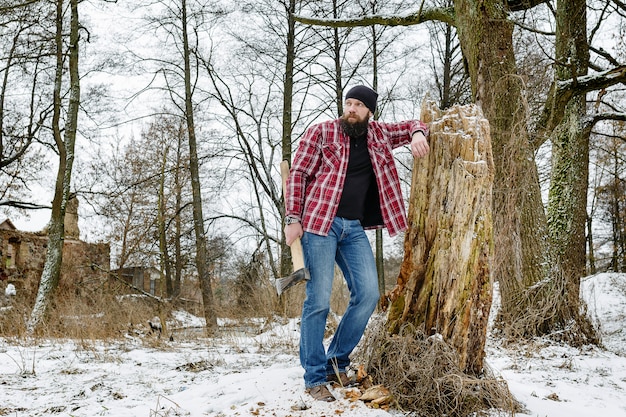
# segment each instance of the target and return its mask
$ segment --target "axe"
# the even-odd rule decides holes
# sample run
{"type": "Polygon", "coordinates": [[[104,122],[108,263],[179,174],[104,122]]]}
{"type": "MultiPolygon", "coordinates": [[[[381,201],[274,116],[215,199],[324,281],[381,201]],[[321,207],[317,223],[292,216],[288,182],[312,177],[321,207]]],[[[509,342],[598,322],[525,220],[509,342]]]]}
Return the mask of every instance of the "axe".
{"type": "MultiPolygon", "coordinates": [[[[293,268],[294,272],[288,276],[276,279],[275,284],[278,295],[280,295],[287,289],[302,281],[310,280],[310,276],[308,271],[304,266],[303,252],[300,238],[296,238],[296,240],[290,245],[292,257],[293,268]]],[[[286,195],[286,183],[289,172],[289,165],[288,161],[282,161],[280,165],[281,175],[282,179],[283,195],[286,195]]]]}

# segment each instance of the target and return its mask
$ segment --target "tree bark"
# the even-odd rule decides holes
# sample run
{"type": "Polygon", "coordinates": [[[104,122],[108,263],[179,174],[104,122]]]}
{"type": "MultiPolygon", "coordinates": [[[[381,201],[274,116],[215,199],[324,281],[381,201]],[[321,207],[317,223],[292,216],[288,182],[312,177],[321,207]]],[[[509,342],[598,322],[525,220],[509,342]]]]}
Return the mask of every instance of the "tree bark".
{"type": "MultiPolygon", "coordinates": [[[[586,93],[582,91],[571,96],[562,110],[562,117],[551,135],[552,151],[552,164],[548,208],[548,224],[553,251],[561,272],[552,279],[563,281],[554,287],[561,293],[565,292],[565,296],[556,294],[557,308],[562,323],[578,316],[580,279],[586,273],[586,247],[585,232],[587,217],[587,197],[589,170],[589,136],[591,132],[590,125],[584,123],[586,112],[586,93]]],[[[561,0],[557,2],[555,55],[556,59],[556,82],[577,78],[586,75],[589,62],[589,49],[587,41],[586,0],[561,0]]]]}
{"type": "Polygon", "coordinates": [[[161,299],[171,298],[173,294],[172,274],[171,267],[171,261],[168,247],[167,230],[167,210],[165,188],[167,160],[167,156],[169,152],[169,147],[163,143],[162,150],[162,158],[159,173],[159,187],[158,196],[157,219],[157,227],[159,239],[159,258],[161,282],[161,293],[159,295],[161,299]]]}
{"type": "Polygon", "coordinates": [[[177,136],[178,144],[176,152],[176,168],[174,174],[175,200],[175,212],[174,227],[175,231],[174,248],[175,268],[174,266],[173,291],[172,295],[176,300],[181,294],[181,284],[184,265],[181,240],[183,233],[181,210],[183,206],[182,187],[181,179],[183,170],[186,165],[183,161],[181,149],[182,149],[183,136],[180,132],[181,128],[176,129],[179,132],[177,136]]]}
{"type": "MultiPolygon", "coordinates": [[[[292,135],[293,121],[292,116],[293,100],[294,78],[294,65],[296,57],[295,50],[295,43],[296,39],[294,14],[296,5],[296,0],[289,0],[288,7],[286,10],[287,24],[287,33],[285,57],[285,73],[283,83],[284,92],[283,97],[282,140],[282,160],[287,160],[291,166],[292,154],[292,135]]],[[[288,276],[292,271],[292,260],[290,247],[287,245],[283,234],[281,232],[281,238],[280,242],[281,252],[280,272],[281,276],[288,276]]],[[[284,297],[281,297],[280,302],[281,303],[280,310],[285,311],[284,297]]],[[[280,213],[284,218],[284,201],[282,201],[280,207],[280,213]]]]}
{"type": "Polygon", "coordinates": [[[548,277],[548,258],[547,221],[543,207],[536,165],[533,150],[529,143],[527,127],[527,108],[523,93],[523,81],[518,77],[512,39],[513,25],[506,13],[506,3],[501,0],[484,2],[472,0],[455,0],[457,29],[470,75],[473,94],[490,123],[495,169],[493,196],[494,208],[494,233],[495,255],[493,269],[494,277],[500,284],[502,307],[500,317],[506,325],[525,315],[537,299],[528,296],[526,289],[548,277]]]}
{"type": "Polygon", "coordinates": [[[182,11],[181,22],[183,41],[184,74],[185,94],[185,117],[189,142],[190,160],[190,168],[192,189],[194,230],[196,242],[196,267],[200,284],[207,333],[212,334],[217,327],[217,318],[215,314],[211,272],[208,261],[207,244],[205,233],[199,170],[199,165],[192,98],[191,79],[191,52],[189,46],[187,27],[187,5],[186,0],[182,0],[181,7],[182,11]]]}
{"type": "Polygon", "coordinates": [[[70,197],[70,191],[80,98],[80,83],[78,69],[78,49],[79,35],[78,0],[70,0],[69,66],[70,86],[69,99],[65,127],[63,135],[60,123],[62,102],[61,95],[64,68],[63,37],[64,30],[63,17],[63,0],[57,0],[56,27],[56,72],[53,96],[54,103],[53,118],[53,133],[59,156],[59,164],[55,186],[55,192],[52,205],[51,219],[49,224],[48,243],[44,266],[34,306],[27,325],[27,333],[32,334],[38,330],[43,323],[50,307],[54,293],[59,284],[64,241],[64,220],[66,207],[70,197]]]}
{"type": "Polygon", "coordinates": [[[388,325],[391,333],[397,333],[405,323],[409,323],[431,335],[437,333],[457,349],[460,356],[460,366],[465,372],[477,375],[482,372],[488,318],[492,300],[491,264],[493,251],[492,228],[492,190],[494,171],[490,139],[489,124],[476,105],[456,106],[443,113],[432,103],[424,103],[421,120],[430,124],[430,151],[429,157],[415,160],[408,217],[411,226],[404,243],[405,253],[397,285],[390,294],[392,302],[389,310],[388,325]]]}

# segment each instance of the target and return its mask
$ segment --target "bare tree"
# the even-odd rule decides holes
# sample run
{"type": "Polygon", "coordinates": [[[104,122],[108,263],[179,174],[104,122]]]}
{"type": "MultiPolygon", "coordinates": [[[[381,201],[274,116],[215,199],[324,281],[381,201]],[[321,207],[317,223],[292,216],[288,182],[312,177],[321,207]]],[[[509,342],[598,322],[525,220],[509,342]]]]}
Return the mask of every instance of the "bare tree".
{"type": "Polygon", "coordinates": [[[111,242],[113,265],[117,268],[141,265],[158,265],[154,245],[157,205],[155,198],[158,188],[156,184],[160,174],[154,170],[155,162],[160,146],[153,146],[163,137],[154,135],[154,131],[160,128],[149,125],[139,138],[120,138],[113,144],[99,155],[99,159],[93,161],[89,168],[92,184],[88,186],[90,200],[95,212],[104,219],[105,229],[102,237],[111,242]]]}
{"type": "MultiPolygon", "coordinates": [[[[592,333],[584,330],[590,327],[580,315],[579,296],[580,278],[586,274],[586,258],[587,199],[589,184],[589,138],[595,125],[602,120],[615,118],[624,119],[624,113],[601,114],[588,106],[587,95],[592,92],[606,89],[618,82],[624,82],[625,66],[620,66],[604,72],[597,62],[592,64],[590,58],[591,44],[609,7],[609,3],[599,2],[599,17],[593,28],[587,20],[587,1],[577,1],[568,2],[558,1],[555,11],[555,80],[546,101],[545,109],[539,123],[539,137],[549,137],[552,148],[552,159],[549,200],[547,209],[550,241],[554,264],[558,266],[552,273],[550,278],[534,288],[542,293],[542,306],[550,306],[543,318],[535,321],[535,326],[542,331],[571,327],[571,322],[579,324],[577,333],[581,336],[595,337],[592,333]],[[599,72],[588,76],[589,67],[599,72]]],[[[601,57],[611,65],[618,63],[605,53],[601,57]]]]}
{"type": "Polygon", "coordinates": [[[155,51],[154,56],[138,57],[141,63],[154,66],[154,77],[142,93],[146,92],[157,93],[164,93],[176,108],[185,125],[185,131],[189,153],[189,166],[192,195],[193,228],[195,240],[195,264],[201,289],[207,333],[212,333],[218,325],[214,305],[212,287],[212,256],[208,252],[204,211],[203,186],[201,182],[201,165],[207,156],[203,156],[202,142],[197,130],[196,123],[198,116],[198,103],[201,99],[196,96],[198,81],[198,62],[196,57],[200,42],[198,35],[203,25],[211,25],[207,18],[213,15],[219,15],[223,12],[219,7],[211,8],[212,4],[208,4],[184,0],[167,1],[155,0],[157,15],[148,17],[151,29],[155,30],[158,36],[164,35],[164,40],[159,51],[155,51]]]}
{"type": "Polygon", "coordinates": [[[54,291],[58,285],[63,256],[64,230],[64,221],[66,206],[69,200],[72,175],[80,99],[80,85],[78,69],[79,25],[78,0],[69,0],[69,35],[66,52],[65,34],[67,30],[63,0],[57,0],[56,5],[56,33],[55,37],[56,59],[52,124],[54,139],[59,156],[59,166],[57,174],[51,217],[48,234],[49,238],[45,262],[35,303],[27,327],[27,331],[32,334],[42,325],[51,304],[54,291]],[[69,93],[64,128],[61,127],[64,68],[66,53],[69,57],[69,93]]]}
{"type": "Polygon", "coordinates": [[[184,114],[186,123],[189,146],[191,179],[193,200],[193,214],[196,245],[196,263],[202,296],[206,326],[208,333],[213,333],[217,326],[217,318],[214,307],[211,272],[204,222],[198,153],[198,149],[195,123],[192,85],[194,81],[192,77],[192,46],[190,45],[187,0],[181,0],[180,13],[180,21],[182,40],[182,56],[184,64],[184,114]]]}
{"type": "Polygon", "coordinates": [[[28,209],[45,207],[30,201],[26,186],[40,177],[45,165],[44,155],[41,149],[36,149],[37,142],[44,142],[42,131],[52,111],[51,94],[45,90],[47,78],[46,69],[53,53],[48,42],[34,40],[45,39],[50,23],[55,20],[49,17],[51,9],[45,5],[29,4],[18,4],[2,10],[0,28],[2,40],[0,47],[2,54],[2,67],[0,71],[0,179],[0,206],[28,209]]]}
{"type": "Polygon", "coordinates": [[[154,179],[157,186],[158,203],[156,213],[156,233],[159,241],[158,254],[158,260],[165,285],[165,293],[169,299],[180,295],[182,274],[189,257],[188,248],[182,251],[185,235],[189,234],[190,230],[183,230],[183,221],[186,217],[187,208],[191,208],[191,200],[189,182],[189,160],[186,143],[187,137],[184,120],[176,116],[168,116],[155,121],[145,135],[145,148],[153,148],[147,152],[155,154],[151,161],[154,166],[159,166],[159,171],[154,173],[154,179]],[[160,159],[160,164],[156,165],[157,159],[160,159]]]}
{"type": "Polygon", "coordinates": [[[240,49],[225,62],[219,58],[219,49],[199,51],[198,56],[210,81],[205,93],[221,106],[222,112],[216,112],[215,118],[219,123],[225,139],[221,147],[229,161],[223,177],[249,191],[251,198],[235,201],[227,210],[216,213],[212,218],[231,220],[242,226],[241,231],[255,240],[253,252],[263,249],[263,255],[254,255],[266,260],[273,277],[288,275],[291,268],[290,254],[282,235],[282,218],[284,211],[281,189],[276,178],[280,161],[291,159],[292,146],[299,128],[328,108],[328,102],[309,114],[303,104],[306,97],[311,97],[314,83],[308,72],[320,54],[309,39],[317,35],[310,29],[296,26],[293,16],[308,1],[270,1],[252,2],[245,6],[259,21],[250,26],[245,24],[233,26],[228,32],[228,40],[240,49]],[[278,248],[279,257],[275,257],[278,248]]]}
{"type": "Polygon", "coordinates": [[[608,270],[619,272],[626,272],[626,173],[624,168],[626,164],[626,143],[623,138],[624,122],[613,122],[613,134],[605,138],[601,147],[601,155],[598,161],[599,169],[601,169],[606,180],[595,190],[598,200],[598,207],[604,217],[597,220],[603,220],[610,225],[610,233],[607,240],[609,251],[608,270]]]}
{"type": "MultiPolygon", "coordinates": [[[[471,100],[471,89],[469,85],[469,78],[465,66],[460,44],[454,26],[448,23],[434,21],[429,27],[430,39],[432,58],[432,65],[434,80],[439,99],[439,108],[446,109],[457,104],[468,104],[471,100]]],[[[440,2],[442,7],[452,7],[454,1],[450,0],[444,0],[440,2]]]]}
{"type": "Polygon", "coordinates": [[[112,243],[115,265],[119,268],[141,265],[158,267],[164,272],[165,292],[167,298],[180,296],[183,273],[189,270],[192,256],[192,228],[184,227],[191,222],[191,193],[189,181],[189,160],[187,152],[185,122],[178,115],[166,115],[167,110],[163,108],[162,115],[152,121],[137,139],[121,140],[102,158],[94,162],[91,169],[94,184],[90,186],[89,194],[96,212],[106,220],[107,229],[104,237],[112,243]],[[120,148],[120,142],[127,142],[120,148]]]}
{"type": "MultiPolygon", "coordinates": [[[[553,254],[560,267],[560,271],[552,279],[557,280],[561,275],[564,283],[555,286],[559,292],[565,291],[565,297],[555,295],[559,320],[566,322],[572,318],[577,320],[579,313],[579,295],[580,279],[586,273],[586,245],[587,195],[589,172],[589,136],[591,132],[591,125],[583,122],[587,112],[586,90],[574,91],[572,96],[563,103],[563,108],[558,109],[559,119],[550,138],[552,146],[552,164],[548,210],[548,222],[553,254]]],[[[574,0],[566,2],[557,1],[555,50],[556,82],[584,77],[588,73],[589,61],[589,48],[587,37],[586,0],[574,0]]]]}

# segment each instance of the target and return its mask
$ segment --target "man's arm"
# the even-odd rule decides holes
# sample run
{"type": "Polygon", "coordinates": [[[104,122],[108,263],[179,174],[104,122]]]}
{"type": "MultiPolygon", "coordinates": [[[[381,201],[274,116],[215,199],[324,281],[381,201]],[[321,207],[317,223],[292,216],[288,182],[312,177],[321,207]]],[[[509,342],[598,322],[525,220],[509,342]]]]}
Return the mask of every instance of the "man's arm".
{"type": "Polygon", "coordinates": [[[319,131],[319,125],[314,125],[306,130],[305,134],[301,139],[294,155],[289,175],[287,179],[285,201],[286,216],[291,216],[301,220],[305,197],[304,193],[308,179],[318,163],[319,157],[318,143],[319,131]]]}
{"type": "Polygon", "coordinates": [[[429,130],[426,124],[418,120],[408,120],[394,123],[379,122],[381,121],[371,122],[371,127],[374,129],[379,129],[382,136],[387,138],[392,149],[395,149],[401,146],[407,145],[411,143],[414,135],[421,133],[427,139],[429,130]]]}
{"type": "Polygon", "coordinates": [[[291,245],[296,238],[302,237],[303,233],[303,228],[302,224],[306,185],[311,174],[316,170],[320,163],[320,157],[318,145],[321,137],[321,124],[317,124],[307,129],[297,148],[286,186],[285,205],[285,209],[286,217],[291,217],[300,221],[285,224],[284,231],[287,245],[291,245]]]}

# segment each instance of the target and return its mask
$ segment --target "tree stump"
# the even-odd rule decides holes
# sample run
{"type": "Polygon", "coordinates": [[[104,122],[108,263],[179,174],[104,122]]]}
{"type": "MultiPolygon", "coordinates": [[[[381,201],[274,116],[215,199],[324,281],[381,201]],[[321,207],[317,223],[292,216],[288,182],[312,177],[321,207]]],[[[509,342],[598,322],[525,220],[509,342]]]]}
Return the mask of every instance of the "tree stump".
{"type": "Polygon", "coordinates": [[[488,318],[492,300],[491,263],[493,249],[492,228],[492,189],[494,170],[488,122],[477,105],[457,106],[443,112],[433,103],[424,101],[421,120],[430,125],[430,153],[426,158],[415,159],[408,215],[409,227],[404,244],[405,254],[396,286],[389,294],[391,304],[387,320],[388,330],[393,334],[398,333],[404,324],[411,324],[428,335],[439,334],[459,352],[459,367],[468,374],[478,375],[482,372],[488,318]]]}

